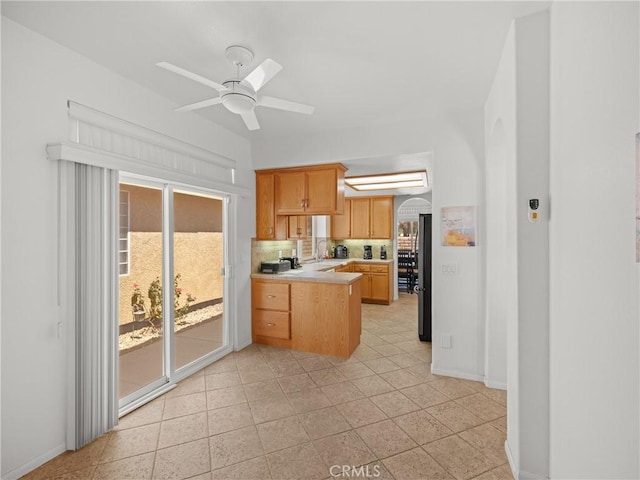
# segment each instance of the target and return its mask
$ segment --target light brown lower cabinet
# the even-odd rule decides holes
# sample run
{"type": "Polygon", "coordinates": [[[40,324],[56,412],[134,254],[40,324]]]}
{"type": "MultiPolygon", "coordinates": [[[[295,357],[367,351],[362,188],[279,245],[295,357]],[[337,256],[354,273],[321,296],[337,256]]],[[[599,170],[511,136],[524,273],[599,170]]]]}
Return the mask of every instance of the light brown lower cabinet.
{"type": "Polygon", "coordinates": [[[393,282],[391,278],[392,273],[389,268],[389,264],[361,263],[353,263],[353,272],[362,273],[362,302],[369,303],[389,304],[393,296],[392,287],[393,289],[393,282]]]}
{"type": "Polygon", "coordinates": [[[335,267],[335,272],[353,272],[353,265],[352,263],[348,263],[348,264],[335,267]]]}
{"type": "Polygon", "coordinates": [[[305,282],[252,279],[252,336],[254,343],[270,345],[276,347],[348,358],[360,343],[361,325],[361,279],[356,280],[349,284],[305,282]]]}

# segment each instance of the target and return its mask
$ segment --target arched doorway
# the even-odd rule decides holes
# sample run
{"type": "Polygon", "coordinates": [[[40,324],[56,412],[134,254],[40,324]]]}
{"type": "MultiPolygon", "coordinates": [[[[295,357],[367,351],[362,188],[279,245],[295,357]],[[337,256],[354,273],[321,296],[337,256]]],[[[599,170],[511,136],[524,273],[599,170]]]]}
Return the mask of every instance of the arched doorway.
{"type": "MultiPolygon", "coordinates": [[[[403,201],[398,207],[396,215],[397,223],[395,243],[395,249],[398,257],[404,252],[412,252],[413,256],[419,250],[419,246],[416,241],[418,230],[419,215],[433,212],[431,202],[424,198],[413,197],[403,201]]],[[[396,275],[395,298],[397,298],[399,291],[403,288],[407,291],[407,277],[403,276],[396,261],[396,275]]]]}
{"type": "Polygon", "coordinates": [[[414,198],[403,201],[398,207],[397,212],[397,226],[396,235],[397,249],[408,249],[415,250],[415,234],[417,231],[417,225],[419,214],[432,213],[432,206],[431,202],[424,198],[414,198]]]}

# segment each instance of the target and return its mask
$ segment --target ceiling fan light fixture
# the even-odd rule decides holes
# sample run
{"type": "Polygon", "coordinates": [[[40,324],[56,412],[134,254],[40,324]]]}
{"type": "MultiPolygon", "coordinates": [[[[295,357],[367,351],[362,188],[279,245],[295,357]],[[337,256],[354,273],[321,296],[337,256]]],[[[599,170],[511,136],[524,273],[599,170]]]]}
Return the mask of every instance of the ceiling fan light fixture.
{"type": "Polygon", "coordinates": [[[221,102],[225,108],[231,112],[242,115],[253,110],[256,104],[256,98],[254,93],[247,87],[241,84],[239,80],[230,80],[222,84],[230,90],[221,94],[221,102]]]}
{"type": "Polygon", "coordinates": [[[240,93],[235,93],[231,92],[233,93],[228,93],[222,96],[222,103],[224,107],[228,110],[233,113],[239,114],[243,114],[253,110],[256,102],[254,98],[240,93]]]}

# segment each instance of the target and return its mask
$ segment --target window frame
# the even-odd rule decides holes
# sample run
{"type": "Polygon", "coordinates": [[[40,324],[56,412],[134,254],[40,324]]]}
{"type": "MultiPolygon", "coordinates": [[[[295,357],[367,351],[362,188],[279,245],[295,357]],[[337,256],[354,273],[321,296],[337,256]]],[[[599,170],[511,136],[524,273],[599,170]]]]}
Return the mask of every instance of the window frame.
{"type": "Polygon", "coordinates": [[[130,191],[119,191],[118,238],[118,271],[119,277],[130,275],[131,252],[130,225],[130,191]],[[122,237],[123,229],[122,223],[123,215],[122,210],[124,205],[126,205],[126,238],[122,237]],[[126,262],[121,262],[121,256],[123,252],[126,252],[126,262]],[[121,247],[121,242],[126,241],[126,248],[124,251],[121,247]],[[122,273],[121,268],[124,264],[126,267],[126,272],[122,273]],[[126,194],[126,202],[123,203],[122,194],[126,194]]]}

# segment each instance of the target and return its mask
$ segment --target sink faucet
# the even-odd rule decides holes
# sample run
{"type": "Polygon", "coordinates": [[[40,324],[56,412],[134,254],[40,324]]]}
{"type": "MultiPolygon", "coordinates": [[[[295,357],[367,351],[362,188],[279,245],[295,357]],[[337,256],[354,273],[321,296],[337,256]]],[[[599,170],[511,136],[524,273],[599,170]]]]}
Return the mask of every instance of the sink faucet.
{"type": "Polygon", "coordinates": [[[326,251],[327,240],[325,239],[321,239],[317,241],[316,248],[316,260],[317,262],[321,261],[324,257],[324,255],[320,250],[320,244],[324,242],[324,247],[326,251]]]}

